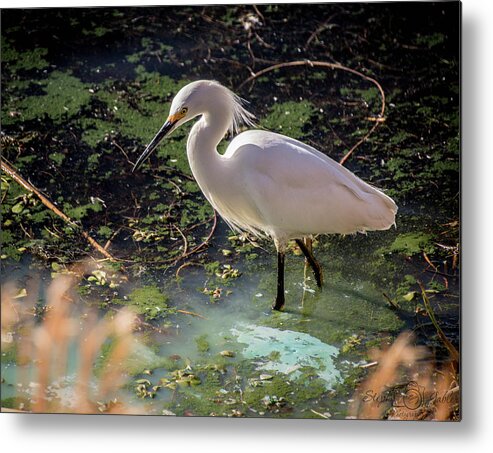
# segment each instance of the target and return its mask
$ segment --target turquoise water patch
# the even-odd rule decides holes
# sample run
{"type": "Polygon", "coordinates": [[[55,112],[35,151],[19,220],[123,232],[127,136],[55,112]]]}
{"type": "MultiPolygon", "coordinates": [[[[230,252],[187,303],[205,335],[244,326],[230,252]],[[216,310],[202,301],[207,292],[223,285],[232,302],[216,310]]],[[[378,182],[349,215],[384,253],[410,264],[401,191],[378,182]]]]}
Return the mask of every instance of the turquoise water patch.
{"type": "Polygon", "coordinates": [[[242,352],[244,357],[256,360],[257,370],[275,371],[286,374],[295,379],[301,376],[301,368],[311,367],[316,371],[319,378],[325,381],[327,389],[332,389],[335,384],[342,381],[341,372],[337,370],[333,359],[339,354],[338,348],[327,344],[308,334],[287,330],[281,330],[269,327],[243,324],[239,324],[230,330],[233,335],[237,337],[238,342],[248,345],[242,352]]]}

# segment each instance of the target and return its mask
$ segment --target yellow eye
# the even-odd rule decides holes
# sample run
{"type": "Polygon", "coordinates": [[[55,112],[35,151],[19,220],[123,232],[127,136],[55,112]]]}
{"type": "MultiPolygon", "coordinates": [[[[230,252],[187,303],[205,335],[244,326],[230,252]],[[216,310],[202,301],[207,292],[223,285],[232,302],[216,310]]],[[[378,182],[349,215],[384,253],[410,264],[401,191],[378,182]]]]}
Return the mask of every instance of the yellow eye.
{"type": "Polygon", "coordinates": [[[186,115],[187,111],[188,113],[188,109],[187,107],[183,107],[180,111],[181,116],[182,115],[186,115]]]}

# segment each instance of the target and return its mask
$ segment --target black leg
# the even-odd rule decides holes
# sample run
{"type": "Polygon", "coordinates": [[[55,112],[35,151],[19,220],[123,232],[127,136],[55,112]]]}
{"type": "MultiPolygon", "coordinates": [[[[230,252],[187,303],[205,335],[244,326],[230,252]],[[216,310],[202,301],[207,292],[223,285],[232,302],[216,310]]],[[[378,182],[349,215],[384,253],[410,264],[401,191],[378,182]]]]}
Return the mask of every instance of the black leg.
{"type": "Polygon", "coordinates": [[[321,288],[323,283],[323,276],[322,269],[320,265],[315,258],[312,252],[306,245],[302,240],[297,239],[296,242],[302,251],[306,258],[309,264],[313,271],[316,280],[317,286],[321,288]]]}
{"type": "Polygon", "coordinates": [[[285,304],[284,281],[284,272],[285,256],[284,252],[278,252],[277,257],[278,255],[278,263],[277,286],[277,293],[275,302],[272,308],[275,310],[281,310],[285,304]]]}

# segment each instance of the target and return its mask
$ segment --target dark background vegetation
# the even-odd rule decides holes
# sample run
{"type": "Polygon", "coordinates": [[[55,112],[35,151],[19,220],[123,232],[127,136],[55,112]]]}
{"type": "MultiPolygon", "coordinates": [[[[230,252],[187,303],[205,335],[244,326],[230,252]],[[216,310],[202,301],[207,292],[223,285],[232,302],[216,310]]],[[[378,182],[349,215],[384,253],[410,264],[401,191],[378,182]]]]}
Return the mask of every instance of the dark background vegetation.
{"type": "MultiPolygon", "coordinates": [[[[37,185],[66,207],[73,216],[102,239],[115,227],[134,202],[141,206],[130,214],[142,215],[144,197],[149,196],[148,178],[143,174],[130,175],[131,164],[167,114],[167,103],[183,80],[214,78],[234,89],[253,72],[275,63],[303,59],[342,63],[377,79],[386,92],[386,120],[346,165],[376,185],[387,189],[404,212],[409,202],[416,209],[437,206],[451,220],[457,220],[459,201],[459,77],[458,54],[459,33],[458,2],[410,3],[356,4],[176,7],[15,10],[2,10],[2,128],[3,154],[37,185]],[[101,134],[91,141],[91,132],[101,134]],[[97,199],[104,200],[104,211],[97,199]]],[[[337,160],[373,125],[366,119],[379,113],[378,90],[356,77],[342,72],[307,68],[273,72],[244,87],[239,94],[248,99],[262,126],[283,132],[283,103],[287,102],[297,116],[284,126],[284,132],[307,141],[337,160]]],[[[37,218],[12,218],[14,225],[25,219],[27,229],[42,230],[48,218],[39,212],[37,218]]],[[[151,171],[163,175],[163,159],[155,159],[151,171]]],[[[18,240],[26,236],[17,228],[5,228],[18,240]]],[[[177,211],[184,207],[182,200],[176,203],[177,211]]],[[[178,169],[188,173],[186,162],[178,169]]]]}

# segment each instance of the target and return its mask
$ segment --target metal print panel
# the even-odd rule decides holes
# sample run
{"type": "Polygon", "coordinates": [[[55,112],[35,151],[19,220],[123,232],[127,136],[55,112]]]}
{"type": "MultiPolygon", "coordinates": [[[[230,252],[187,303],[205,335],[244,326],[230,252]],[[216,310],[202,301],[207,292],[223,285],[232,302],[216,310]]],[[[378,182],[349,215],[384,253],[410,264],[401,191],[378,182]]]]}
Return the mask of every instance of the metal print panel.
{"type": "Polygon", "coordinates": [[[460,421],[460,78],[460,2],[445,2],[353,3],[30,9],[1,10],[2,107],[1,252],[2,315],[1,406],[4,412],[244,417],[460,421]]]}

